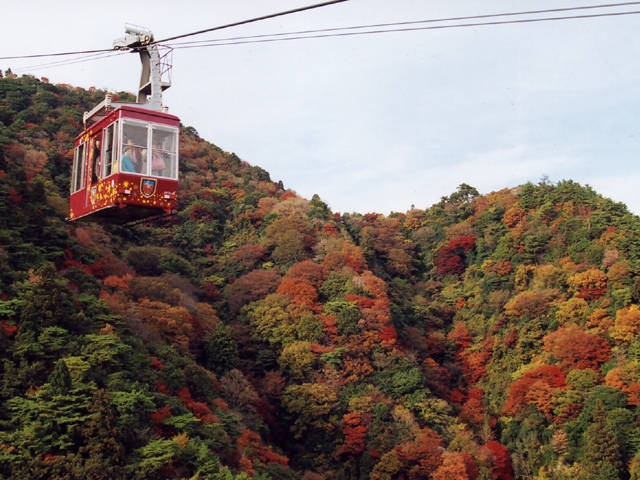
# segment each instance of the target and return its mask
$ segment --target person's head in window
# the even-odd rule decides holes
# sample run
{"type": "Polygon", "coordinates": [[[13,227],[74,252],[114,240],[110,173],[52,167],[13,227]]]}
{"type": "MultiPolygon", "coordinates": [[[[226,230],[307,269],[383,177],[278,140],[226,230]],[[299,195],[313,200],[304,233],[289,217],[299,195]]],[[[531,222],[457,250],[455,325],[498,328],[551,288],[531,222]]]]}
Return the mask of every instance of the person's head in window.
{"type": "Polygon", "coordinates": [[[153,150],[152,159],[152,171],[154,175],[164,175],[164,171],[166,167],[163,156],[162,152],[159,150],[153,150]]]}
{"type": "Polygon", "coordinates": [[[121,163],[121,171],[130,172],[135,172],[136,170],[134,159],[134,151],[132,146],[125,146],[121,163]]]}

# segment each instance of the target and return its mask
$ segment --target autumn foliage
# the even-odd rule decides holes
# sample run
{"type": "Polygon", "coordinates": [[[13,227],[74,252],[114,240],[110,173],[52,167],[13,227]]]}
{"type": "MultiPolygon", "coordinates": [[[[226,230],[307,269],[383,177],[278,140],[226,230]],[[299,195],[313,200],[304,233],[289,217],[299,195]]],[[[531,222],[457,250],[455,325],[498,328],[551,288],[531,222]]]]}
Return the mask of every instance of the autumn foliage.
{"type": "Polygon", "coordinates": [[[492,478],[496,480],[514,480],[513,474],[512,465],[507,448],[503,445],[496,441],[492,440],[485,445],[485,449],[490,453],[491,467],[492,478]]]}
{"type": "Polygon", "coordinates": [[[365,442],[365,437],[368,430],[367,426],[363,423],[363,419],[361,414],[357,412],[351,412],[353,413],[348,413],[343,416],[343,427],[344,443],[338,450],[338,454],[345,454],[353,458],[356,455],[362,453],[366,445],[365,442]]]}
{"type": "Polygon", "coordinates": [[[82,130],[82,114],[104,98],[104,93],[5,72],[0,81],[0,478],[224,479],[465,480],[640,478],[639,424],[640,388],[640,220],[622,205],[572,181],[530,183],[484,194],[465,184],[430,207],[414,206],[407,212],[337,213],[316,195],[307,200],[260,168],[203,140],[192,126],[180,129],[180,210],[174,215],[129,225],[115,225],[104,219],[80,224],[66,221],[74,137],[82,130]]]}
{"type": "Polygon", "coordinates": [[[593,268],[580,273],[577,273],[569,278],[569,282],[576,290],[576,296],[588,300],[593,300],[599,298],[606,293],[608,281],[607,275],[599,269],[593,268]]]}
{"type": "Polygon", "coordinates": [[[465,259],[475,246],[475,237],[472,235],[465,235],[451,240],[439,250],[434,259],[434,262],[440,275],[455,274],[460,274],[464,272],[465,268],[465,259]]]}
{"type": "Polygon", "coordinates": [[[552,390],[556,388],[562,388],[566,384],[564,375],[558,366],[554,365],[543,365],[534,368],[524,373],[519,379],[514,381],[510,386],[507,399],[504,405],[504,412],[511,415],[516,415],[525,412],[527,406],[532,406],[546,413],[550,413],[550,407],[547,403],[551,397],[552,390]]]}
{"type": "Polygon", "coordinates": [[[611,353],[611,349],[609,344],[604,338],[586,332],[575,325],[568,325],[562,327],[546,336],[544,342],[544,347],[553,357],[560,362],[559,366],[562,371],[566,373],[571,370],[588,368],[598,371],[601,364],[609,360],[611,353]]]}

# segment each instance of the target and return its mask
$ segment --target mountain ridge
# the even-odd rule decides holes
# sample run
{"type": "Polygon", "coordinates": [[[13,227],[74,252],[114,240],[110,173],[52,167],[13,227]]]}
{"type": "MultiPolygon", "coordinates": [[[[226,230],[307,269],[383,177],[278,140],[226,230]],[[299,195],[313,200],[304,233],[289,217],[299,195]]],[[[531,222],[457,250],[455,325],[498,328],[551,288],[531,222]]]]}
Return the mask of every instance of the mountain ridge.
{"type": "Polygon", "coordinates": [[[572,181],[530,183],[482,195],[467,183],[429,208],[389,214],[334,213],[317,195],[305,200],[270,178],[269,173],[200,138],[193,127],[181,128],[180,212],[159,221],[127,226],[64,222],[73,137],[81,131],[81,114],[104,94],[23,77],[0,79],[0,257],[0,436],[0,478],[134,478],[383,479],[640,478],[638,415],[640,377],[640,221],[626,207],[572,181]]]}

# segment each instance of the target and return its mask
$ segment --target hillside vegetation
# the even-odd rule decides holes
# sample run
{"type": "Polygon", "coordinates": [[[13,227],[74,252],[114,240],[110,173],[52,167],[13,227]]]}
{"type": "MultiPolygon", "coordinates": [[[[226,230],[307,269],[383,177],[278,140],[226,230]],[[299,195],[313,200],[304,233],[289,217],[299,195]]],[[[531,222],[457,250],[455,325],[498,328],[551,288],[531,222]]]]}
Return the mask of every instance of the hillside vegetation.
{"type": "Polygon", "coordinates": [[[135,226],[65,222],[74,136],[81,131],[81,115],[103,97],[104,92],[55,85],[27,76],[0,80],[0,479],[207,479],[311,480],[640,479],[640,221],[626,207],[571,181],[532,183],[483,195],[465,183],[432,207],[388,215],[332,212],[320,198],[304,199],[270,179],[269,173],[202,139],[193,127],[182,127],[180,211],[177,215],[135,226]]]}

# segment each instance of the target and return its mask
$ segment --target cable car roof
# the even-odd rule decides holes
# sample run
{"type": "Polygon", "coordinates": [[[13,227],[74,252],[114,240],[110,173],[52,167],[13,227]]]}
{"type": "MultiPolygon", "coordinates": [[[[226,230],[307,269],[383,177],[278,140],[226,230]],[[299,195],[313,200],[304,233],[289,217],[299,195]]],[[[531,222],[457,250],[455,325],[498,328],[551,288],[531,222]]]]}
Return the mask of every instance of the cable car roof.
{"type": "Polygon", "coordinates": [[[145,107],[147,105],[127,102],[113,102],[111,93],[107,93],[104,100],[99,103],[90,111],[84,112],[83,117],[84,128],[92,126],[107,116],[112,112],[119,110],[131,112],[137,112],[150,120],[159,118],[179,122],[179,117],[169,113],[165,110],[161,111],[151,108],[145,107]]]}

